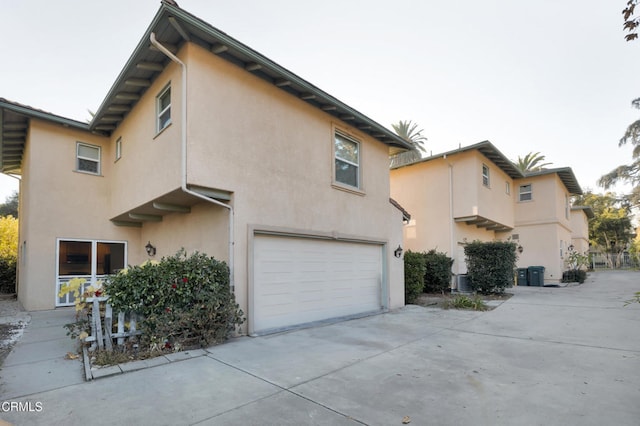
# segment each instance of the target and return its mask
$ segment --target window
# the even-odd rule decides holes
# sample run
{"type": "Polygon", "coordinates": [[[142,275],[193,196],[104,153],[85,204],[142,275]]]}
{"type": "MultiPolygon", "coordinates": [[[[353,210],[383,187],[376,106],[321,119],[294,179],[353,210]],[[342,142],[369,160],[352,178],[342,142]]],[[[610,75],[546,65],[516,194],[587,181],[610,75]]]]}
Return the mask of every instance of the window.
{"type": "Polygon", "coordinates": [[[356,188],[360,188],[359,165],[359,143],[336,132],[335,137],[335,181],[356,188]]]}
{"type": "Polygon", "coordinates": [[[78,142],[77,145],[77,153],[76,170],[78,171],[96,174],[100,174],[100,155],[101,147],[90,145],[78,142]]]}
{"type": "Polygon", "coordinates": [[[528,185],[521,185],[519,188],[519,201],[528,201],[532,200],[532,188],[531,184],[526,184],[528,185]]]}
{"type": "Polygon", "coordinates": [[[127,265],[127,243],[116,241],[84,240],[66,240],[60,239],[58,242],[57,253],[56,306],[68,306],[74,304],[75,298],[74,293],[68,293],[62,296],[58,296],[61,287],[75,278],[81,278],[85,280],[81,287],[80,294],[90,285],[95,286],[104,281],[106,276],[114,274],[127,265]]]}
{"type": "Polygon", "coordinates": [[[171,89],[170,84],[158,95],[156,105],[157,103],[157,126],[156,131],[159,132],[166,128],[171,122],[171,89]]]}
{"type": "Polygon", "coordinates": [[[566,193],[565,195],[565,215],[566,219],[569,219],[570,206],[570,202],[569,197],[566,193]]]}
{"type": "Polygon", "coordinates": [[[116,161],[120,159],[122,155],[122,140],[120,136],[116,141],[115,152],[115,159],[116,161]]]}
{"type": "Polygon", "coordinates": [[[490,171],[488,166],[484,164],[482,166],[482,179],[483,185],[489,187],[490,183],[490,171]]]}
{"type": "Polygon", "coordinates": [[[506,181],[505,182],[505,193],[508,195],[510,195],[510,182],[506,181]]]}

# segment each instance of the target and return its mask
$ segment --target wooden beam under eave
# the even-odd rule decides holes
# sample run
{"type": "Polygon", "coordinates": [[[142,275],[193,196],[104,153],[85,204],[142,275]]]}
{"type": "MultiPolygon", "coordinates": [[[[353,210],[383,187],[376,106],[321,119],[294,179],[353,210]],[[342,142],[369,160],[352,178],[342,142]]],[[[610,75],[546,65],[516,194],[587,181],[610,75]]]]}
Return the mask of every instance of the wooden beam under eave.
{"type": "MultiPolygon", "coordinates": [[[[178,47],[176,45],[163,42],[160,43],[168,50],[172,53],[177,53],[178,49],[178,47]]],[[[149,45],[149,49],[153,51],[160,52],[160,51],[155,45],[151,44],[149,45]]]]}
{"type": "Polygon", "coordinates": [[[283,87],[291,85],[292,83],[291,81],[286,79],[279,78],[275,80],[274,83],[277,87],[283,87]]]}
{"type": "Polygon", "coordinates": [[[132,78],[128,78],[130,79],[125,80],[125,84],[130,86],[141,87],[148,87],[151,85],[151,81],[147,79],[132,78]]]}
{"type": "Polygon", "coordinates": [[[136,63],[136,67],[140,69],[151,71],[161,71],[165,68],[164,67],[161,63],[149,62],[141,62],[137,64],[136,63]]]}
{"type": "Polygon", "coordinates": [[[122,120],[123,118],[122,116],[118,115],[104,115],[97,121],[112,122],[117,122],[122,120]]]}
{"type": "Polygon", "coordinates": [[[121,92],[117,94],[116,94],[115,98],[121,100],[123,100],[136,101],[140,99],[140,95],[134,93],[126,92],[121,92]]]}
{"type": "Polygon", "coordinates": [[[348,121],[355,120],[355,116],[346,114],[341,116],[340,115],[340,119],[345,120],[343,121],[348,121]]]}
{"type": "Polygon", "coordinates": [[[171,212],[184,213],[189,213],[191,212],[191,208],[187,206],[183,206],[174,204],[158,202],[153,202],[153,207],[158,210],[171,212]]]}
{"type": "Polygon", "coordinates": [[[337,107],[333,105],[325,105],[320,108],[324,111],[333,111],[337,110],[337,107]]]}
{"type": "Polygon", "coordinates": [[[27,128],[27,123],[7,123],[3,125],[3,129],[6,130],[26,130],[27,128]]]}
{"type": "Polygon", "coordinates": [[[304,100],[311,100],[316,98],[316,95],[309,93],[304,93],[300,95],[300,98],[304,100]]]}
{"type": "Polygon", "coordinates": [[[111,104],[107,109],[108,111],[113,112],[127,112],[131,110],[131,108],[129,105],[119,104],[111,104]]]}
{"type": "Polygon", "coordinates": [[[105,124],[103,125],[98,125],[94,128],[97,130],[108,131],[115,130],[116,126],[115,125],[111,125],[105,124]]]}
{"type": "Polygon", "coordinates": [[[112,223],[117,226],[124,227],[133,227],[140,228],[142,227],[142,223],[138,222],[134,222],[117,220],[111,220],[112,223]]]}
{"type": "Polygon", "coordinates": [[[228,46],[225,45],[220,43],[215,43],[211,48],[211,52],[215,54],[219,54],[224,52],[228,50],[228,46]]]}
{"type": "Polygon", "coordinates": [[[170,23],[178,32],[185,41],[191,41],[191,39],[188,33],[186,32],[175,18],[175,17],[170,16],[168,19],[170,23]]]}
{"type": "Polygon", "coordinates": [[[22,132],[8,131],[10,132],[5,132],[2,134],[3,138],[9,139],[12,138],[25,138],[26,136],[26,132],[22,132]]]}
{"type": "Polygon", "coordinates": [[[254,62],[250,62],[245,65],[245,69],[248,71],[256,71],[261,69],[262,67],[263,66],[259,64],[254,62]]]}
{"type": "Polygon", "coordinates": [[[144,214],[133,213],[129,213],[128,215],[131,219],[135,220],[153,222],[161,222],[162,220],[162,216],[158,215],[144,214]]]}

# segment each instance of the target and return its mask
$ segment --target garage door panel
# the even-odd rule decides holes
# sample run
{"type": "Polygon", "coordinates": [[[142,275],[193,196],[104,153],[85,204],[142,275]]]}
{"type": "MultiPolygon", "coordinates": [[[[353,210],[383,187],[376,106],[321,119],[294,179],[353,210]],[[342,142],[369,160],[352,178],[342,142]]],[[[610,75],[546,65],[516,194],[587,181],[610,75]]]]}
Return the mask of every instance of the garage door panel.
{"type": "Polygon", "coordinates": [[[382,257],[382,245],[377,245],[312,239],[269,236],[256,236],[254,242],[253,325],[254,333],[259,333],[264,330],[286,328],[310,322],[374,311],[381,310],[382,257]]]}

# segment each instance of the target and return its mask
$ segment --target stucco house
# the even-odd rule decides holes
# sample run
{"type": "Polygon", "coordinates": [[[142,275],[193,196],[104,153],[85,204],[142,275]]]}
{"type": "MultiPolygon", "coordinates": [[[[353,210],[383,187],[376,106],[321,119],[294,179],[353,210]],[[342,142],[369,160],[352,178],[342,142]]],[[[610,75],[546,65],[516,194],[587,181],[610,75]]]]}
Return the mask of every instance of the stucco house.
{"type": "Polygon", "coordinates": [[[589,252],[589,220],[594,218],[595,216],[592,208],[588,206],[571,206],[571,223],[570,225],[572,233],[572,240],[573,250],[583,254],[589,252]]]}
{"type": "Polygon", "coordinates": [[[489,140],[480,143],[424,158],[416,162],[393,167],[391,171],[391,196],[411,213],[411,219],[404,229],[404,245],[406,249],[417,251],[437,250],[446,253],[454,259],[453,272],[458,275],[467,273],[464,251],[465,244],[472,241],[513,240],[519,245],[518,267],[545,266],[544,282],[553,283],[561,280],[564,267],[564,255],[572,240],[570,217],[570,195],[583,193],[570,168],[553,169],[523,174],[489,140]]]}
{"type": "Polygon", "coordinates": [[[20,239],[18,297],[27,310],[40,310],[69,305],[73,299],[57,297],[60,285],[79,275],[93,282],[123,267],[174,253],[183,247],[189,252],[199,251],[229,262],[234,295],[248,318],[243,333],[261,334],[318,321],[382,311],[404,305],[403,261],[393,253],[402,242],[402,212],[390,203],[388,156],[411,147],[391,131],[197,17],[164,2],[90,123],[83,123],[0,98],[1,172],[20,176],[20,239]]]}

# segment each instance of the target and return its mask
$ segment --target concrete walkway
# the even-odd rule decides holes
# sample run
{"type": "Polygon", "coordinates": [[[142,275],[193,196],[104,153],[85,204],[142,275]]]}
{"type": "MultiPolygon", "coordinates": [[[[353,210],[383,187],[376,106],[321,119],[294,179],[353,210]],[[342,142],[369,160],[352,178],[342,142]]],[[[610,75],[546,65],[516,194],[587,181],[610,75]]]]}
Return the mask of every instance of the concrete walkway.
{"type": "Polygon", "coordinates": [[[256,338],[240,338],[206,350],[196,357],[87,382],[83,380],[81,361],[64,359],[64,355],[74,347],[60,326],[69,320],[70,311],[33,312],[30,324],[0,371],[0,409],[8,402],[31,403],[32,412],[0,412],[0,419],[19,425],[61,424],[70,425],[134,424],[160,425],[401,425],[404,419],[412,425],[638,425],[640,421],[640,304],[622,306],[640,287],[640,272],[614,272],[592,273],[584,285],[562,288],[515,287],[513,297],[494,310],[482,313],[409,306],[395,312],[331,325],[256,338]]]}

